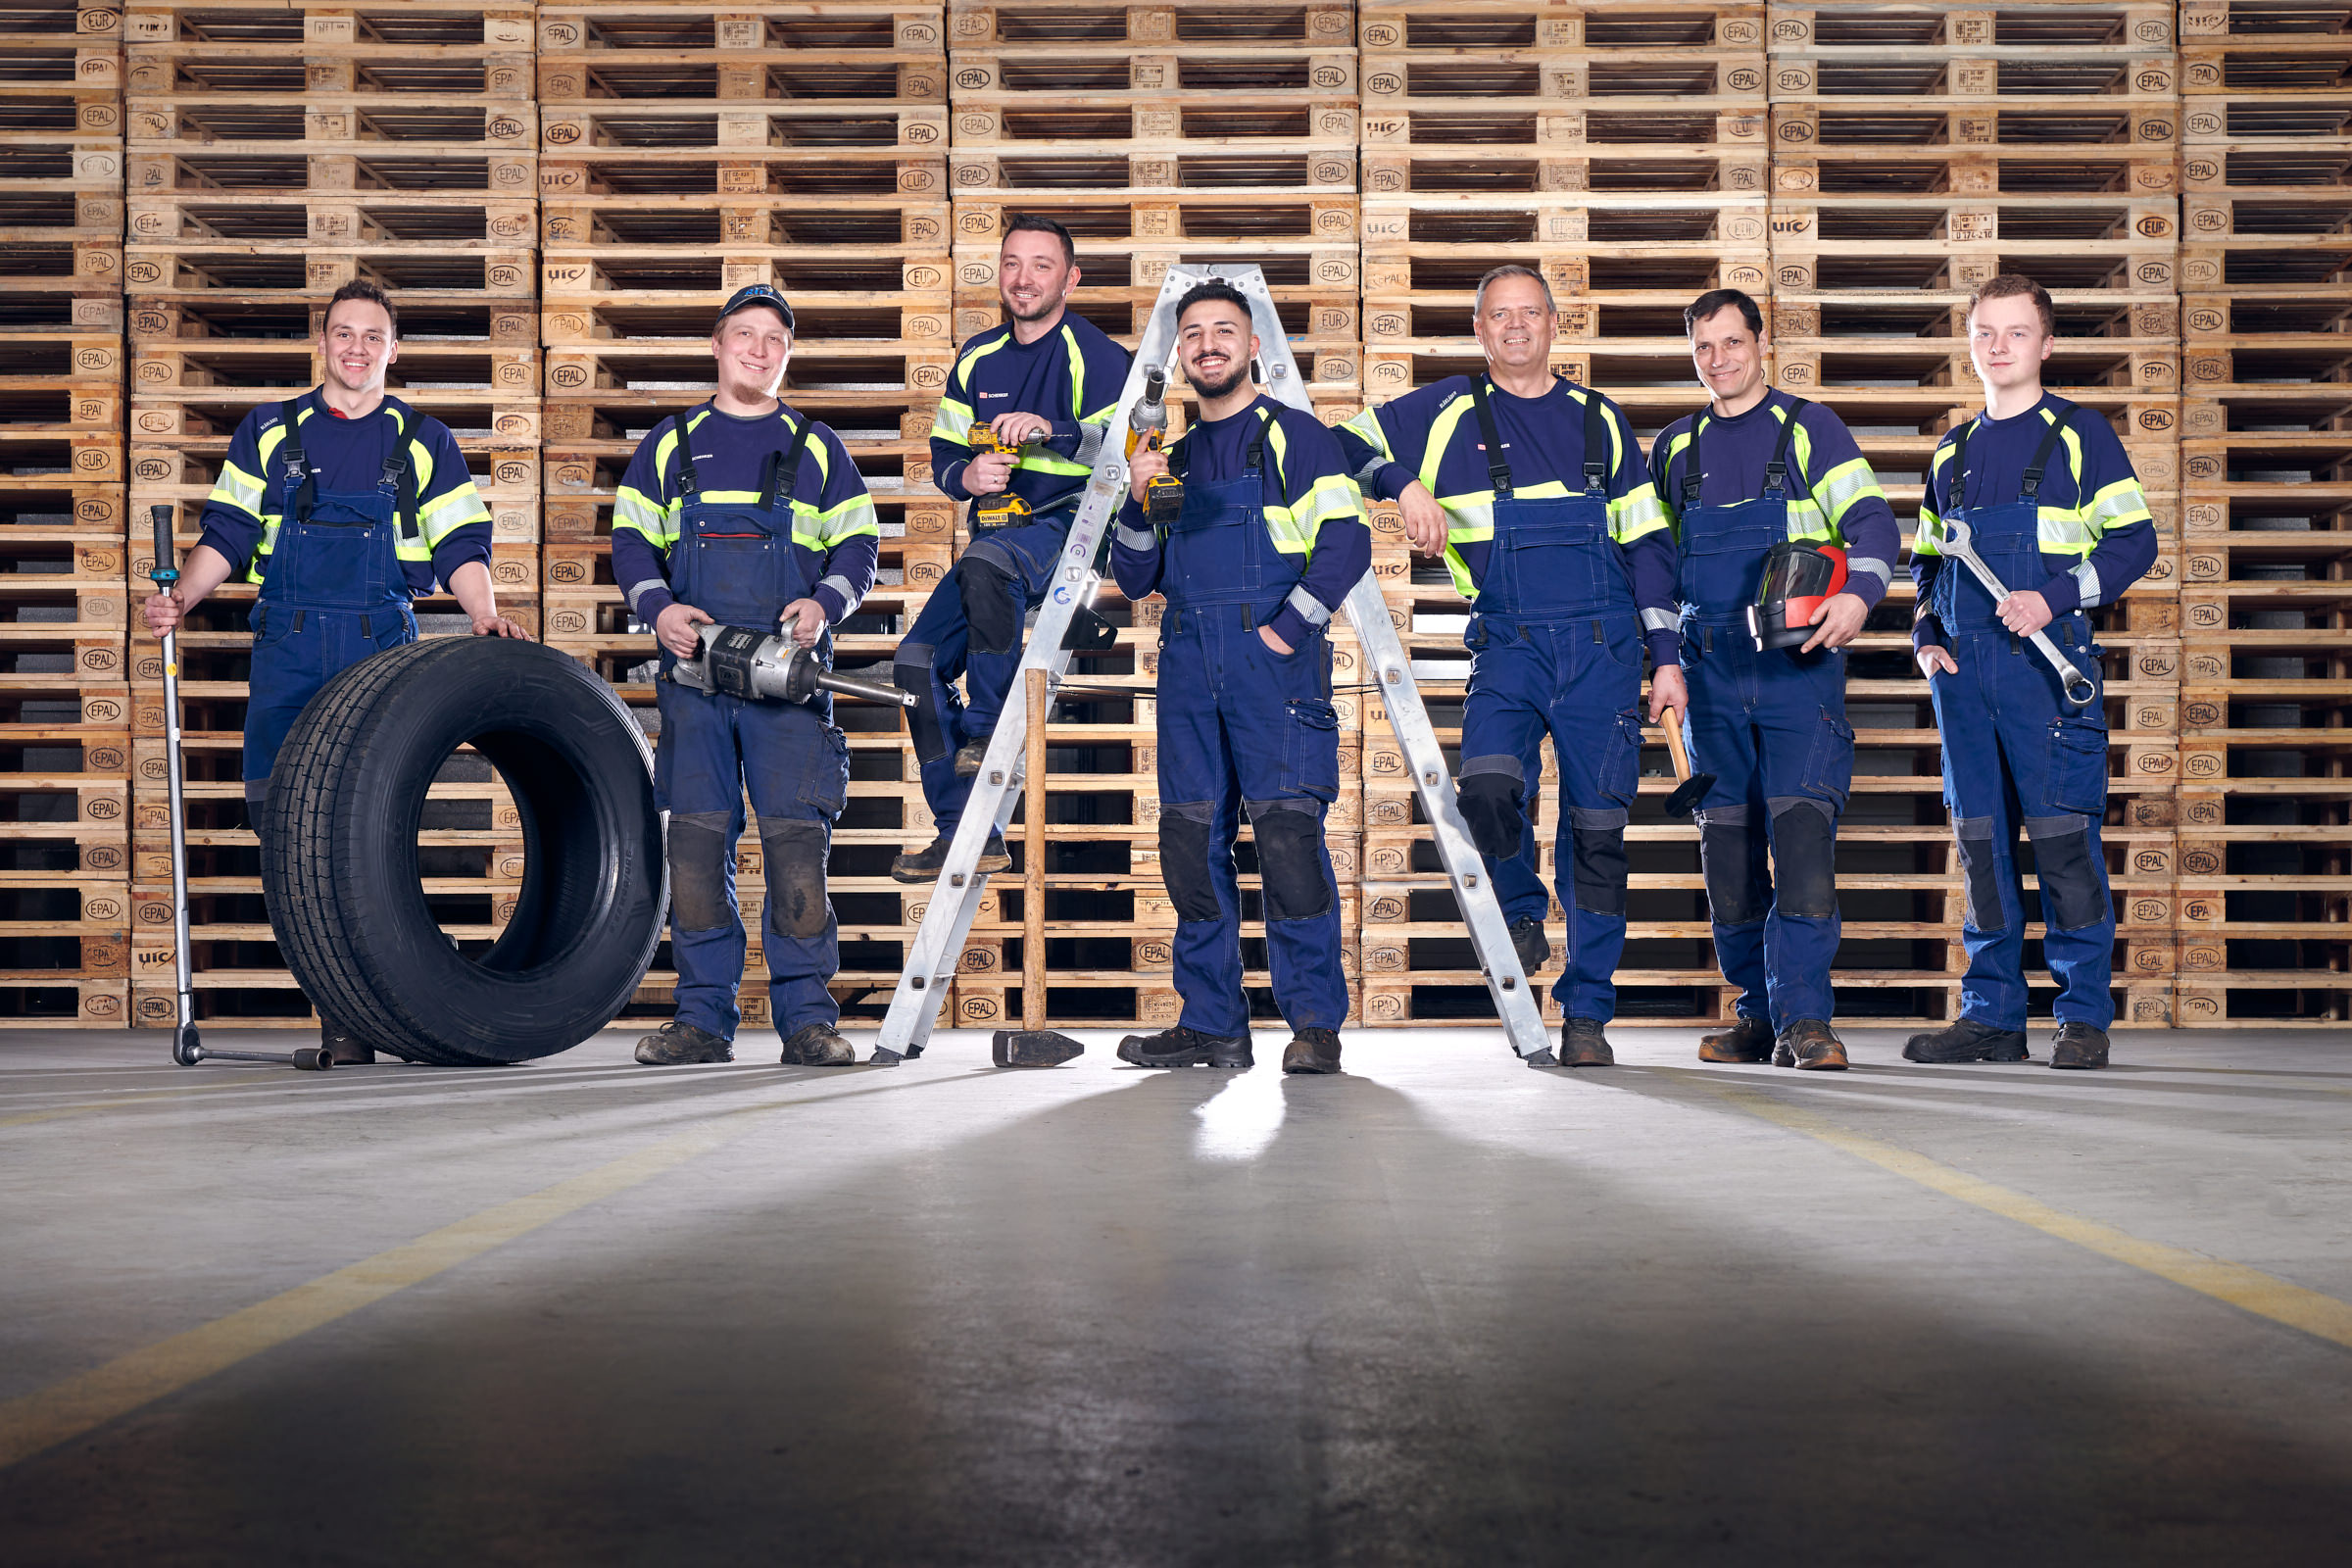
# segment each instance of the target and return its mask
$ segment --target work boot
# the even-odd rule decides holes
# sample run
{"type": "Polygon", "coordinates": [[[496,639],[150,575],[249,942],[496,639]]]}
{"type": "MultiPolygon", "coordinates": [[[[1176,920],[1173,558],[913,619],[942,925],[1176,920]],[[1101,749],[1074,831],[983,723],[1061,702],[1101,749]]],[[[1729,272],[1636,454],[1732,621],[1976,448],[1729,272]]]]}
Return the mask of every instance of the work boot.
{"type": "Polygon", "coordinates": [[[1253,1065],[1251,1037],[1247,1034],[1239,1037],[1218,1037],[1179,1025],[1151,1035],[1131,1035],[1124,1038],[1115,1053],[1121,1060],[1145,1067],[1167,1068],[1206,1065],[1217,1068],[1248,1069],[1253,1065]]]}
{"type": "Polygon", "coordinates": [[[1531,916],[1511,922],[1509,932],[1523,973],[1531,979],[1551,960],[1551,949],[1542,920],[1531,916]]]}
{"type": "Polygon", "coordinates": [[[2049,1066],[2058,1069],[2083,1069],[2102,1068],[2108,1066],[2110,1043],[2106,1033],[2083,1023],[2073,1021],[2061,1021],[2052,1037],[2049,1066]]]}
{"type": "Polygon", "coordinates": [[[1772,1057],[1774,1065],[1808,1070],[1843,1071],[1849,1067],[1846,1049],[1825,1020],[1803,1019],[1789,1025],[1780,1033],[1772,1057]]]}
{"type": "Polygon", "coordinates": [[[2029,1059],[2025,1033],[2021,1030],[2004,1030],[1965,1017],[1944,1028],[1910,1036],[1902,1054],[1906,1059],[1926,1063],[1952,1063],[1978,1061],[2011,1062],[2029,1059]]]}
{"type": "Polygon", "coordinates": [[[1613,1051],[1605,1036],[1601,1022],[1586,1018],[1570,1017],[1563,1020],[1558,1060],[1560,1065],[1571,1067],[1615,1065],[1613,1051]]]}
{"type": "Polygon", "coordinates": [[[1341,1043],[1336,1031],[1319,1028],[1298,1029],[1286,1047],[1281,1069],[1286,1073],[1333,1074],[1340,1070],[1341,1043]]]}
{"type": "Polygon", "coordinates": [[[1755,1064],[1772,1060],[1774,1054],[1774,1036],[1765,1020],[1740,1014],[1730,1029],[1702,1036],[1697,1056],[1703,1062],[1723,1064],[1755,1064]]]}
{"type": "MultiPolygon", "coordinates": [[[[924,884],[936,882],[946,864],[952,840],[948,834],[936,836],[927,848],[919,852],[902,852],[894,859],[890,873],[895,881],[906,884],[924,884]]],[[[1006,869],[1010,863],[1010,857],[1001,833],[992,832],[974,868],[977,873],[991,873],[1006,869]]]]}
{"type": "Polygon", "coordinates": [[[641,1064],[663,1065],[730,1062],[734,1059],[730,1042],[687,1023],[673,1019],[656,1032],[641,1038],[635,1050],[635,1059],[641,1064]]]}
{"type": "Polygon", "coordinates": [[[780,1060],[783,1065],[843,1066],[854,1064],[856,1058],[853,1047],[830,1023],[818,1022],[804,1027],[784,1041],[780,1060]]]}
{"type": "Polygon", "coordinates": [[[991,736],[985,735],[968,739],[956,752],[954,760],[954,775],[958,778],[976,777],[980,773],[987,751],[991,743],[991,736]]]}
{"type": "Polygon", "coordinates": [[[330,1023],[322,1023],[319,1050],[336,1065],[373,1064],[378,1060],[373,1048],[355,1034],[330,1023]]]}

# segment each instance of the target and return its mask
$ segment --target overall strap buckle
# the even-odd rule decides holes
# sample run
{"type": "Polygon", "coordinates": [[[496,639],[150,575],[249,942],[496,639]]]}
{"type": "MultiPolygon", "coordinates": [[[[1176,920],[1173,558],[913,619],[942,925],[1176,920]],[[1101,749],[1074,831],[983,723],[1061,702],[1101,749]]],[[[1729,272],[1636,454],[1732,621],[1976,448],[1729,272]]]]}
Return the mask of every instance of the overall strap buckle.
{"type": "Polygon", "coordinates": [[[1701,432],[1709,416],[1709,410],[1702,408],[1694,417],[1689,445],[1685,455],[1686,466],[1680,489],[1679,510],[1689,510],[1699,505],[1704,472],[1700,447],[1701,432]]]}
{"type": "Polygon", "coordinates": [[[1585,398],[1585,446],[1583,467],[1587,495],[1605,498],[1607,477],[1611,463],[1610,426],[1598,393],[1588,387],[1585,398]]]}
{"type": "Polygon", "coordinates": [[[698,499],[701,488],[693,461],[688,421],[695,410],[670,416],[670,423],[678,444],[678,468],[679,500],[682,505],[690,505],[698,499]]]}
{"type": "Polygon", "coordinates": [[[300,411],[314,394],[307,394],[302,398],[279,404],[279,416],[285,434],[280,451],[288,478],[298,484],[291,505],[292,521],[307,524],[315,509],[317,492],[316,471],[311,466],[300,437],[300,411]]]}
{"type": "Polygon", "coordinates": [[[2035,501],[2045,468],[2064,432],[2066,425],[2076,411],[2076,406],[2069,404],[2051,419],[2032,461],[2024,471],[2021,482],[2021,501],[2035,501]]]}
{"type": "Polygon", "coordinates": [[[761,513],[773,512],[780,496],[789,510],[796,490],[798,474],[803,456],[809,442],[814,421],[804,415],[799,420],[795,438],[787,451],[770,450],[763,461],[760,505],[761,513]]]}
{"type": "Polygon", "coordinates": [[[416,478],[413,466],[408,460],[408,425],[400,405],[387,399],[387,407],[393,415],[396,428],[392,450],[385,458],[378,487],[390,491],[394,499],[396,528],[401,538],[414,542],[421,539],[416,478]]]}

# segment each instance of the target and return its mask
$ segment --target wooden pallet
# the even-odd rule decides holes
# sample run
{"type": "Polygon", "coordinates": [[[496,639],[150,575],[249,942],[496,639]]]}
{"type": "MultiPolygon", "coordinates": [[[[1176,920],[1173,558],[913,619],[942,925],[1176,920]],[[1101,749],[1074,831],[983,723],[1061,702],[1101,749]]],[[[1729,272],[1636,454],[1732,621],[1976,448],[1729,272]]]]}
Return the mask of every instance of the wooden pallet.
{"type": "Polygon", "coordinates": [[[946,36],[952,49],[1086,44],[1097,46],[1173,45],[1188,50],[1208,46],[1350,48],[1354,40],[1353,0],[1287,0],[1281,4],[1237,9],[1219,0],[949,0],[946,36]]]}
{"type": "Polygon", "coordinates": [[[431,192],[355,191],[324,201],[301,192],[235,195],[139,193],[131,198],[126,227],[132,246],[173,250],[192,245],[243,243],[300,250],[356,250],[371,258],[379,253],[441,254],[473,250],[509,250],[529,244],[538,214],[529,201],[468,202],[431,192]]]}
{"type": "Polygon", "coordinates": [[[664,0],[614,3],[552,4],[537,7],[540,102],[574,103],[594,98],[740,101],[804,98],[944,103],[949,95],[939,7],[859,3],[856,0],[761,6],[757,11],[664,0]]]}

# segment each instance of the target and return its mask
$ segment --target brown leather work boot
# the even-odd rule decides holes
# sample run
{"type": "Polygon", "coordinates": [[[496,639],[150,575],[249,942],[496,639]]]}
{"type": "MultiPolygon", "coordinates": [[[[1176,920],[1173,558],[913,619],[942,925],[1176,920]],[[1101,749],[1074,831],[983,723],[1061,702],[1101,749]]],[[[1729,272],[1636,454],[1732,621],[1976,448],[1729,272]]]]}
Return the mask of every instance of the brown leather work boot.
{"type": "Polygon", "coordinates": [[[1598,1020],[1571,1017],[1563,1020],[1558,1064],[1571,1067],[1615,1065],[1613,1051],[1598,1020]]]}
{"type": "Polygon", "coordinates": [[[1815,1019],[1804,1019],[1791,1024],[1780,1033],[1772,1058],[1776,1066],[1793,1066],[1801,1070],[1845,1071],[1849,1065],[1845,1048],[1826,1021],[1815,1019]]]}
{"type": "Polygon", "coordinates": [[[1771,1060],[1774,1053],[1774,1038],[1771,1029],[1763,1020],[1741,1015],[1731,1028],[1702,1036],[1697,1055],[1702,1062],[1724,1064],[1756,1064],[1771,1060]]]}

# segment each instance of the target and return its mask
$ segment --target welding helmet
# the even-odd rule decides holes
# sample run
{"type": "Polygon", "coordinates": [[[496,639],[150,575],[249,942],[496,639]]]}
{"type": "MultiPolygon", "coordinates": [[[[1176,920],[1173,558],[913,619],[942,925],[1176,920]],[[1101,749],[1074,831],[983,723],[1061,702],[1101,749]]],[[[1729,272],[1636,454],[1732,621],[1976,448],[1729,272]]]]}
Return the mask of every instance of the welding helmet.
{"type": "Polygon", "coordinates": [[[1783,540],[1770,548],[1761,576],[1756,603],[1747,609],[1747,624],[1758,651],[1798,646],[1812,635],[1811,619],[1824,602],[1843,589],[1847,576],[1845,553],[1837,546],[1783,540]]]}

